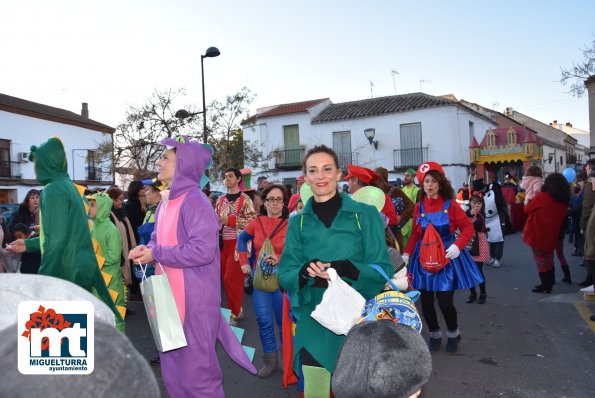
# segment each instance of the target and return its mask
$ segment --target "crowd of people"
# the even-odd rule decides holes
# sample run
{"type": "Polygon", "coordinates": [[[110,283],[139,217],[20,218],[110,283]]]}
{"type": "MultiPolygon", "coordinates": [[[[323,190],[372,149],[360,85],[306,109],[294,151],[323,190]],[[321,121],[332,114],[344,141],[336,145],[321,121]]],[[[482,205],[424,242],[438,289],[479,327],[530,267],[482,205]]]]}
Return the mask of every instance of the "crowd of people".
{"type": "Polygon", "coordinates": [[[594,199],[595,160],[590,160],[584,172],[569,182],[562,174],[552,173],[543,180],[543,172],[538,165],[531,165],[517,188],[513,175],[507,175],[503,186],[493,179],[488,185],[481,178],[466,182],[457,195],[440,164],[431,161],[405,171],[402,188],[389,183],[389,171],[350,165],[344,177],[335,151],[325,146],[314,146],[303,158],[303,175],[297,178],[295,186],[278,184],[260,175],[256,190],[244,186],[246,171],[230,167],[223,175],[227,192],[213,202],[198,185],[212,155],[206,147],[185,137],[163,140],[164,153],[157,163],[157,178],[130,182],[126,192],[115,185],[104,192],[84,192],[67,178],[63,146],[57,138],[31,150],[43,191],[29,190],[9,224],[2,226],[3,241],[10,246],[0,254],[1,271],[55,276],[72,282],[92,292],[113,310],[116,328],[125,334],[128,301],[142,301],[140,265],[151,264],[147,275],[167,273],[188,346],[161,354],[151,362],[160,363],[165,385],[171,397],[223,396],[223,377],[215,351],[217,340],[240,366],[264,379],[283,367],[285,383],[297,382],[300,393],[315,388],[341,397],[358,396],[337,380],[356,377],[346,369],[353,368],[354,362],[387,361],[369,349],[361,356],[363,334],[374,332],[400,344],[390,349],[402,357],[403,365],[386,373],[393,383],[391,391],[402,391],[405,396],[416,396],[432,374],[429,352],[439,351],[446,333],[446,353],[456,353],[461,340],[454,294],[457,289],[470,292],[466,303],[486,304],[488,297],[483,265],[501,268],[505,236],[512,232],[508,202],[515,199],[519,187],[523,190],[526,218],[522,240],[531,248],[541,283],[532,289],[537,293],[551,293],[555,281],[554,254],[558,255],[566,283],[571,283],[570,271],[562,250],[566,229],[590,274],[582,285],[592,285],[595,263],[595,220],[592,214],[594,199]],[[430,336],[425,344],[418,333],[389,321],[358,325],[345,336],[330,331],[311,316],[329,288],[330,268],[368,301],[390,286],[383,275],[388,275],[402,292],[420,291],[420,308],[430,336]],[[240,325],[244,316],[243,298],[247,291],[251,294],[263,353],[263,365],[256,371],[228,327],[240,325]],[[231,312],[229,319],[221,319],[221,294],[231,312]],[[416,376],[409,379],[399,372],[408,366],[410,360],[416,376]],[[446,324],[445,333],[438,322],[435,300],[446,324]],[[312,369],[327,376],[311,378],[312,369]],[[66,216],[71,223],[60,222],[66,216]]]}

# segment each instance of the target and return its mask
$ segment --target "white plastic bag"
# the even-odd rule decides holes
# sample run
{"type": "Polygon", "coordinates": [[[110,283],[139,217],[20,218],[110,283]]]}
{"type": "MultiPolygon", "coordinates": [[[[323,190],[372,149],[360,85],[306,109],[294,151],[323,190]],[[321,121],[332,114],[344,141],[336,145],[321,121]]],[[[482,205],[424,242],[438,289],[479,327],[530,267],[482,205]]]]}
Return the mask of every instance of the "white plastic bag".
{"type": "Polygon", "coordinates": [[[322,300],[310,315],[323,326],[338,335],[346,335],[361,315],[366,301],[363,296],[337,276],[336,270],[330,267],[327,271],[330,277],[327,289],[323,295],[322,300]]]}

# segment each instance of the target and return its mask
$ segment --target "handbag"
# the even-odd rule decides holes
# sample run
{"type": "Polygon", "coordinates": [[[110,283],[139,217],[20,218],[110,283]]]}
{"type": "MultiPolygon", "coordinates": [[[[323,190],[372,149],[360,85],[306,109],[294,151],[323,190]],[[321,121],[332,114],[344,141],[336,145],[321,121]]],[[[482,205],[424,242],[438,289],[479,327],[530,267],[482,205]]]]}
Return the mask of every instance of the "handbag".
{"type": "Polygon", "coordinates": [[[474,232],[474,234],[472,238],[466,246],[467,251],[468,251],[471,256],[478,256],[480,251],[479,248],[479,241],[477,232],[474,232]]]}
{"type": "Polygon", "coordinates": [[[158,351],[165,352],[187,346],[185,335],[176,304],[167,276],[160,263],[158,263],[162,273],[148,278],[146,276],[146,271],[147,265],[141,267],[143,270],[143,278],[140,284],[143,300],[152,334],[154,338],[158,351]]]}
{"type": "Polygon", "coordinates": [[[270,236],[267,237],[260,216],[258,219],[264,235],[266,237],[261,247],[256,260],[256,269],[253,284],[256,289],[266,292],[274,292],[279,289],[278,274],[278,264],[272,265],[267,260],[269,256],[275,254],[274,249],[272,245],[271,240],[281,228],[282,226],[286,224],[284,219],[279,223],[270,236]]]}
{"type": "Polygon", "coordinates": [[[360,317],[364,308],[366,301],[364,297],[339,277],[335,269],[329,267],[327,271],[330,277],[328,281],[328,287],[324,293],[321,301],[310,315],[323,326],[338,335],[346,335],[360,317]]]}

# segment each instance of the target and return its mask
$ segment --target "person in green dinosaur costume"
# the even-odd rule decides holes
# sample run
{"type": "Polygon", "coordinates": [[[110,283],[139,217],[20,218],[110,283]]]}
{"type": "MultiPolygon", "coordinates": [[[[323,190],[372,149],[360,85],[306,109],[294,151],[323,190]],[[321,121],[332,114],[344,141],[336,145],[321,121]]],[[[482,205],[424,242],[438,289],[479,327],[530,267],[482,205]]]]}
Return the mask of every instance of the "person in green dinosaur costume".
{"type": "Polygon", "coordinates": [[[126,301],[124,280],[121,268],[121,259],[122,241],[118,230],[110,220],[110,211],[112,207],[112,199],[106,194],[100,192],[88,197],[90,207],[89,216],[93,221],[93,225],[91,233],[93,239],[97,241],[98,245],[95,252],[105,259],[101,270],[112,297],[113,301],[121,316],[122,320],[116,320],[116,326],[123,333],[125,333],[125,324],[124,320],[126,311],[126,301]],[[109,278],[104,275],[109,273],[109,278]]]}
{"type": "Polygon", "coordinates": [[[89,228],[89,222],[81,187],[77,187],[68,176],[66,155],[62,141],[57,137],[53,137],[39,146],[31,146],[29,159],[35,163],[35,170],[38,181],[45,186],[40,196],[40,237],[14,241],[9,250],[19,253],[41,251],[42,256],[39,274],[51,276],[67,280],[76,284],[91,292],[104,302],[114,312],[115,318],[119,323],[122,319],[110,296],[96,258],[89,228]]]}

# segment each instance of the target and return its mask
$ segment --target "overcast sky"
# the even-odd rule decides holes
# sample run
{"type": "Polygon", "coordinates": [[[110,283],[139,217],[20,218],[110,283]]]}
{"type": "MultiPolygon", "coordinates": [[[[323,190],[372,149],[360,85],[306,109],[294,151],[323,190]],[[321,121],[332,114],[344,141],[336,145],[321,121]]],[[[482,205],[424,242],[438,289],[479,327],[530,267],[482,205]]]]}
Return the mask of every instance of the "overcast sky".
{"type": "Polygon", "coordinates": [[[129,105],[139,105],[156,89],[185,88],[187,96],[179,102],[201,108],[200,56],[210,45],[220,48],[221,57],[205,59],[206,101],[225,98],[245,85],[258,96],[251,107],[251,114],[259,107],[329,97],[334,103],[420,91],[433,95],[449,94],[500,111],[509,106],[546,123],[553,121],[568,122],[583,130],[589,130],[587,100],[573,98],[560,83],[560,69],[582,59],[581,50],[595,38],[595,0],[481,1],[474,0],[400,1],[302,0],[298,1],[180,0],[107,0],[97,1],[35,0],[19,1],[0,0],[0,93],[79,112],[83,101],[89,103],[91,118],[114,127],[123,121],[129,105]]]}

